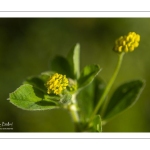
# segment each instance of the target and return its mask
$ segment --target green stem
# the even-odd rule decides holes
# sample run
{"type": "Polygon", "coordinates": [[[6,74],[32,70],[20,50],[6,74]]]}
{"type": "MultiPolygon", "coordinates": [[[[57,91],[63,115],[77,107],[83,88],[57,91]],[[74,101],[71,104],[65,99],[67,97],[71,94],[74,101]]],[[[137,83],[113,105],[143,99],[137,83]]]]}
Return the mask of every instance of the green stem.
{"type": "Polygon", "coordinates": [[[75,123],[78,123],[79,122],[79,118],[78,114],[76,110],[70,109],[70,112],[73,119],[75,123]]]}
{"type": "Polygon", "coordinates": [[[108,94],[108,93],[110,90],[116,78],[118,73],[123,59],[124,53],[120,53],[122,54],[119,54],[119,57],[117,65],[113,74],[108,84],[107,83],[107,88],[106,86],[105,90],[98,103],[94,110],[92,115],[91,116],[90,120],[88,121],[91,121],[97,113],[103,103],[105,99],[108,94]]]}
{"type": "Polygon", "coordinates": [[[80,130],[79,124],[80,120],[78,113],[77,106],[76,98],[76,94],[75,93],[72,97],[72,104],[69,106],[69,110],[73,120],[76,126],[76,129],[77,131],[80,130]]]}

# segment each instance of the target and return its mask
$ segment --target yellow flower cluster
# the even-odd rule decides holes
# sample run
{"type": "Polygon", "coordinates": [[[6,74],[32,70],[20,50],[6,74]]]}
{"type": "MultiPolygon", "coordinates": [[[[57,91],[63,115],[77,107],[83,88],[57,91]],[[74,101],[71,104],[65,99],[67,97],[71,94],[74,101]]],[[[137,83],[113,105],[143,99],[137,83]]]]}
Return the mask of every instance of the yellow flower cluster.
{"type": "Polygon", "coordinates": [[[62,75],[62,74],[55,73],[55,74],[51,76],[49,80],[48,80],[46,84],[47,88],[47,92],[48,94],[53,93],[57,95],[62,93],[63,89],[64,91],[68,85],[68,78],[67,80],[66,75],[62,75]]]}
{"type": "Polygon", "coordinates": [[[129,32],[128,35],[122,36],[118,39],[116,40],[115,45],[113,49],[115,51],[120,53],[123,52],[130,52],[134,51],[135,48],[138,47],[140,39],[140,35],[135,33],[136,32],[129,32]]]}

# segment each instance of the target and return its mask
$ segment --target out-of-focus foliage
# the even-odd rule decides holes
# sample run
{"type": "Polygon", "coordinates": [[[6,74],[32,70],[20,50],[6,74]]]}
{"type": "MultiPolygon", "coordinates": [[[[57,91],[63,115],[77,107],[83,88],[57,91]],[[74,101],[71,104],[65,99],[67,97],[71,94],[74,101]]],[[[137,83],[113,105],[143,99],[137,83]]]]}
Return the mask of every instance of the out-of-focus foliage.
{"type": "Polygon", "coordinates": [[[114,86],[113,89],[117,88],[122,83],[136,79],[141,78],[146,80],[146,86],[139,100],[132,108],[127,110],[104,126],[103,131],[106,132],[150,132],[150,108],[149,110],[150,102],[149,98],[150,76],[150,71],[149,67],[150,61],[150,50],[149,52],[150,44],[149,40],[150,32],[149,26],[150,24],[150,18],[90,18],[76,18],[70,19],[60,18],[32,18],[28,19],[2,18],[0,20],[0,87],[1,91],[0,98],[0,122],[13,122],[14,132],[44,132],[71,132],[75,130],[70,117],[65,110],[58,110],[34,112],[26,111],[17,108],[11,104],[7,99],[10,93],[14,91],[25,80],[27,76],[35,75],[50,69],[49,61],[53,59],[56,54],[65,56],[72,45],[78,42],[80,43],[82,49],[81,54],[81,69],[88,64],[98,64],[103,68],[100,75],[107,83],[111,76],[117,61],[117,56],[112,50],[116,38],[129,32],[129,31],[133,31],[137,33],[141,36],[140,46],[134,53],[126,54],[124,58],[122,66],[114,86]]]}

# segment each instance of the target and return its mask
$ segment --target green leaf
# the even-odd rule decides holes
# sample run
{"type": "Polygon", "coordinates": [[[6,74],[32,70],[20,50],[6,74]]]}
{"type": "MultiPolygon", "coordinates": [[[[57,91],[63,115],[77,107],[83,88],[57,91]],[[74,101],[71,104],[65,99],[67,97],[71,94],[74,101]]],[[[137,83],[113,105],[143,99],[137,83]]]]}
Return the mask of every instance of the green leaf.
{"type": "Polygon", "coordinates": [[[37,76],[38,77],[34,76],[36,77],[29,77],[25,80],[23,84],[29,84],[35,87],[36,88],[37,88],[42,91],[46,93],[47,90],[45,84],[44,86],[45,83],[42,79],[37,76]]]}
{"type": "Polygon", "coordinates": [[[68,60],[61,56],[57,56],[51,61],[50,68],[50,69],[56,72],[67,76],[68,77],[73,78],[74,77],[71,66],[70,65],[68,61],[68,60]]]}
{"type": "Polygon", "coordinates": [[[80,75],[80,44],[77,43],[73,49],[71,49],[71,50],[68,54],[67,58],[70,65],[72,69],[72,71],[74,75],[75,78],[78,79],[80,75]]]}
{"type": "Polygon", "coordinates": [[[23,83],[24,84],[29,84],[36,88],[37,88],[45,93],[47,93],[47,89],[45,85],[45,84],[52,74],[54,74],[54,72],[46,71],[48,72],[44,72],[37,76],[28,77],[23,83]]]}
{"type": "Polygon", "coordinates": [[[40,90],[38,88],[32,87],[34,86],[27,84],[23,84],[25,85],[21,85],[17,90],[12,93],[10,93],[9,98],[10,102],[16,106],[22,109],[29,110],[46,110],[51,109],[58,108],[57,103],[54,101],[59,99],[57,98],[59,97],[51,97],[47,95],[47,96],[40,90]]]}
{"type": "Polygon", "coordinates": [[[102,123],[100,115],[96,115],[93,119],[93,120],[89,122],[91,123],[86,122],[86,124],[83,124],[82,127],[83,129],[82,130],[86,132],[102,132],[102,123]]]}
{"type": "Polygon", "coordinates": [[[45,71],[47,72],[43,72],[38,76],[45,84],[50,77],[51,76],[56,72],[50,71],[45,71]]]}
{"type": "Polygon", "coordinates": [[[91,125],[90,130],[93,132],[102,132],[102,126],[101,119],[100,115],[96,115],[92,121],[91,120],[90,127],[91,125]]]}
{"type": "Polygon", "coordinates": [[[94,90],[94,86],[93,82],[86,87],[80,92],[79,93],[77,96],[77,100],[79,109],[79,113],[81,122],[86,122],[90,116],[93,110],[94,90]]]}
{"type": "Polygon", "coordinates": [[[97,65],[89,65],[85,67],[84,68],[81,73],[81,75],[78,81],[78,88],[82,88],[86,86],[91,83],[98,74],[100,71],[100,67],[97,65]]]}
{"type": "Polygon", "coordinates": [[[97,105],[106,87],[106,84],[103,79],[102,81],[102,78],[97,78],[99,77],[95,78],[94,83],[94,90],[93,88],[94,92],[93,90],[94,94],[93,103],[93,107],[94,109],[97,105]]]}
{"type": "Polygon", "coordinates": [[[138,99],[142,91],[145,84],[145,82],[141,80],[134,80],[136,81],[132,81],[124,84],[117,88],[113,95],[112,94],[112,98],[111,98],[107,108],[103,117],[104,119],[108,119],[115,116],[116,115],[128,108],[132,106],[138,99]]]}
{"type": "Polygon", "coordinates": [[[79,110],[79,114],[82,121],[82,122],[86,122],[88,120],[97,104],[106,86],[106,84],[101,78],[97,77],[96,77],[92,83],[91,83],[83,89],[82,90],[77,96],[77,100],[79,108],[80,108],[79,110]]]}

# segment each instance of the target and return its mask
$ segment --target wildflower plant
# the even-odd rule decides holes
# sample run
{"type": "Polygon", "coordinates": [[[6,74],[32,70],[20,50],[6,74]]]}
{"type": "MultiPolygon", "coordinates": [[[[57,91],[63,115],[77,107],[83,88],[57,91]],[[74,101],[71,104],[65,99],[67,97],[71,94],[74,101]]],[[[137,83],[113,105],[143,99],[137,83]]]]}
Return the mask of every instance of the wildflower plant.
{"type": "Polygon", "coordinates": [[[101,67],[95,64],[86,66],[80,71],[80,45],[76,44],[74,48],[70,50],[66,58],[60,56],[56,56],[51,62],[50,66],[51,70],[46,72],[42,72],[40,75],[36,76],[29,77],[25,80],[21,86],[9,95],[10,102],[21,109],[35,111],[40,110],[44,110],[57,109],[62,108],[68,110],[74,122],[75,127],[75,131],[80,132],[102,132],[102,126],[106,124],[109,120],[126,109],[132,106],[136,102],[140,95],[144,87],[145,83],[143,80],[134,80],[123,84],[118,87],[110,97],[109,93],[120,69],[124,54],[133,51],[139,46],[140,36],[134,32],[129,32],[128,35],[122,36],[116,40],[113,50],[115,51],[118,56],[118,62],[109,82],[106,84],[99,75],[101,71],[101,67]]]}

